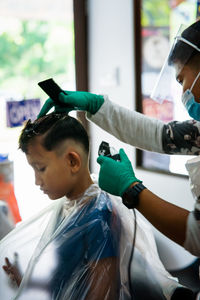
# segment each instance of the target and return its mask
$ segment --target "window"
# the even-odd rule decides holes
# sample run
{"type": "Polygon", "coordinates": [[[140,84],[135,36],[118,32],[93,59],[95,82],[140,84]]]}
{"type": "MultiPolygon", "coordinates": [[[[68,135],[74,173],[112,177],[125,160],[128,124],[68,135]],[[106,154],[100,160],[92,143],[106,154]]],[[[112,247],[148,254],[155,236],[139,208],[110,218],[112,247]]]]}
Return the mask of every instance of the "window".
{"type": "MultiPolygon", "coordinates": [[[[182,104],[181,99],[177,99],[176,104],[166,100],[161,104],[157,103],[150,98],[150,96],[161,69],[167,57],[174,38],[181,24],[189,25],[195,21],[199,10],[197,0],[144,0],[140,1],[134,1],[135,21],[136,60],[136,89],[137,109],[146,115],[159,119],[167,123],[173,120],[178,120],[180,121],[190,119],[182,104]]],[[[184,166],[188,157],[184,156],[175,156],[164,155],[146,151],[137,150],[137,166],[146,169],[183,175],[187,173],[184,166]]]]}
{"type": "Polygon", "coordinates": [[[8,153],[10,158],[14,163],[14,180],[15,192],[22,218],[27,218],[42,207],[49,203],[47,196],[43,195],[39,189],[34,183],[34,175],[32,169],[28,166],[24,154],[18,149],[18,138],[22,127],[8,128],[6,122],[6,101],[11,99],[16,100],[35,98],[41,98],[41,104],[48,98],[43,91],[38,87],[37,83],[42,80],[53,77],[58,84],[64,89],[69,90],[75,90],[76,86],[75,81],[75,65],[74,34],[73,0],[48,0],[36,1],[31,0],[27,1],[23,0],[12,1],[2,0],[0,4],[0,63],[1,67],[0,72],[0,144],[1,146],[0,153],[8,153]]]}

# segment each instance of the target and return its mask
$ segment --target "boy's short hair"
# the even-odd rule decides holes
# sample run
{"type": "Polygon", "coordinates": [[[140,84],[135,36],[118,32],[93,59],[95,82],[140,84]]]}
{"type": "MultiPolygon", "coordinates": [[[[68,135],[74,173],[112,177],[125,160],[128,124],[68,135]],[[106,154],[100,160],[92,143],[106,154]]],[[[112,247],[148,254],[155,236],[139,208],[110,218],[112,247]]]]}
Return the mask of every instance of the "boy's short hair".
{"type": "Polygon", "coordinates": [[[48,151],[52,151],[56,149],[60,146],[62,142],[68,139],[71,139],[81,144],[88,155],[89,151],[89,140],[88,135],[82,124],[76,119],[70,116],[65,113],[57,113],[53,112],[33,121],[29,120],[28,121],[22,131],[19,140],[19,147],[24,153],[28,154],[28,148],[29,144],[33,141],[35,137],[43,136],[41,143],[44,148],[48,151]]]}

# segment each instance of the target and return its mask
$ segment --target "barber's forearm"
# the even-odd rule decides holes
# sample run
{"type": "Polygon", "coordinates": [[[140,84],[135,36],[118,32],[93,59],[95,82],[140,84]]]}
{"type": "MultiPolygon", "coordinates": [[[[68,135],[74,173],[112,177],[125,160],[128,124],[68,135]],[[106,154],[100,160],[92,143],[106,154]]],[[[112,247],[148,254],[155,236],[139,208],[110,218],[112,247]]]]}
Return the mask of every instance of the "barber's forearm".
{"type": "Polygon", "coordinates": [[[139,148],[147,150],[156,152],[163,153],[162,137],[164,122],[153,118],[149,118],[149,117],[137,112],[118,105],[116,103],[112,102],[105,96],[105,102],[95,115],[87,114],[87,118],[106,131],[114,136],[118,139],[126,143],[139,148]]]}
{"type": "Polygon", "coordinates": [[[139,195],[139,204],[137,208],[140,213],[142,213],[145,218],[149,220],[152,225],[154,226],[161,232],[169,238],[182,246],[185,240],[186,228],[187,220],[189,212],[186,210],[168,202],[160,198],[147,189],[144,189],[139,195]]]}

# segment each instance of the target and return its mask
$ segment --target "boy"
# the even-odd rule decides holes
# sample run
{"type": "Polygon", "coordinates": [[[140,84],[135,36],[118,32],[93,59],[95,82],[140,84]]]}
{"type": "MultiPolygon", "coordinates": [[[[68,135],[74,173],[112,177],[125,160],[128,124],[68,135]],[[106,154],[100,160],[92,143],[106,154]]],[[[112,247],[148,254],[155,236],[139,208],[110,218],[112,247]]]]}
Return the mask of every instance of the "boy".
{"type": "MultiPolygon", "coordinates": [[[[28,121],[19,138],[19,147],[26,155],[27,160],[34,170],[35,176],[35,182],[48,197],[53,200],[66,196],[68,200],[64,204],[64,209],[60,211],[52,234],[55,237],[50,239],[34,265],[31,278],[29,278],[25,291],[34,287],[47,291],[51,299],[118,299],[119,279],[118,251],[117,240],[120,234],[120,224],[118,216],[114,214],[109,197],[94,184],[90,176],[88,165],[89,143],[88,136],[82,125],[75,119],[65,114],[52,113],[34,122],[28,121]],[[34,274],[40,266],[46,267],[45,263],[53,255],[57,262],[47,280],[38,280],[34,274]]],[[[20,287],[22,278],[21,271],[13,266],[7,257],[3,269],[20,287]]]]}
{"type": "MultiPolygon", "coordinates": [[[[25,264],[28,251],[23,249],[30,246],[30,241],[26,242],[25,238],[29,233],[30,222],[24,227],[18,227],[10,237],[10,244],[13,236],[14,241],[18,240],[17,235],[21,234],[19,239],[20,247],[14,246],[15,264],[11,263],[10,253],[6,255],[5,264],[3,268],[5,272],[17,285],[13,294],[9,291],[9,296],[1,296],[2,291],[0,287],[0,299],[31,299],[47,300],[51,299],[70,300],[78,299],[105,300],[130,299],[135,295],[136,299],[162,300],[166,299],[164,295],[171,295],[179,285],[164,269],[158,258],[153,238],[144,222],[137,229],[137,239],[135,243],[134,258],[139,264],[134,263],[133,270],[134,276],[133,287],[130,282],[130,269],[134,246],[134,220],[132,212],[116,200],[116,203],[92,181],[88,167],[89,143],[87,133],[77,120],[63,113],[51,113],[33,122],[28,121],[20,136],[19,147],[26,155],[28,162],[32,167],[35,173],[35,184],[53,200],[64,197],[53,209],[53,213],[49,223],[44,226],[42,222],[38,222],[39,218],[33,220],[40,224],[42,233],[34,247],[32,254],[25,264]]],[[[5,244],[0,248],[0,252],[5,250],[5,244]]],[[[5,241],[8,246],[9,236],[5,241]]],[[[34,235],[34,231],[29,234],[34,235]]]]}

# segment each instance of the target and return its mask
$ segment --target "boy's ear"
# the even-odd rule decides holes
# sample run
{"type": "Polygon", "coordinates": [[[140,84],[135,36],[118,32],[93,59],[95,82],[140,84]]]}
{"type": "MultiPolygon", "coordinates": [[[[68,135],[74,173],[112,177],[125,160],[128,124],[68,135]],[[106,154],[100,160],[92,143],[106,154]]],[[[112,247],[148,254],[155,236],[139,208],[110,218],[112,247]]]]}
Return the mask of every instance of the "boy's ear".
{"type": "Polygon", "coordinates": [[[72,172],[75,173],[80,169],[82,161],[81,162],[81,157],[78,153],[74,151],[69,151],[71,152],[66,153],[67,162],[69,166],[70,167],[72,172]]]}

